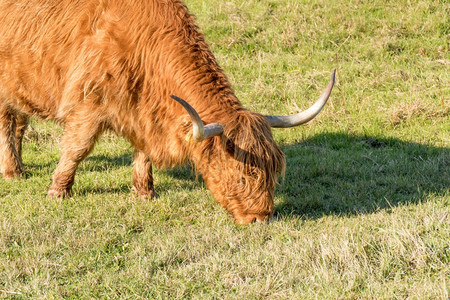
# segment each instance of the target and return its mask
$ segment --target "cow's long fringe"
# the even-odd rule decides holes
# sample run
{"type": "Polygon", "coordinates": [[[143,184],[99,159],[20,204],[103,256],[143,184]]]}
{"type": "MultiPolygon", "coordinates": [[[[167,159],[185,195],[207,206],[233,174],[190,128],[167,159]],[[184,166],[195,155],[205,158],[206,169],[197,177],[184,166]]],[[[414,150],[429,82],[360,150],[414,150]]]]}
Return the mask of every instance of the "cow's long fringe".
{"type": "Polygon", "coordinates": [[[222,162],[221,167],[217,169],[216,174],[207,174],[212,178],[219,178],[217,184],[211,184],[210,189],[217,194],[223,193],[223,198],[217,197],[219,202],[236,216],[247,213],[258,214],[270,214],[273,209],[273,194],[278,176],[284,174],[285,168],[285,157],[279,146],[274,142],[269,125],[263,116],[243,109],[236,116],[235,122],[231,122],[225,125],[225,131],[222,137],[215,140],[213,148],[208,142],[203,150],[204,163],[222,162]],[[211,151],[214,147],[226,149],[224,151],[211,151]]]}

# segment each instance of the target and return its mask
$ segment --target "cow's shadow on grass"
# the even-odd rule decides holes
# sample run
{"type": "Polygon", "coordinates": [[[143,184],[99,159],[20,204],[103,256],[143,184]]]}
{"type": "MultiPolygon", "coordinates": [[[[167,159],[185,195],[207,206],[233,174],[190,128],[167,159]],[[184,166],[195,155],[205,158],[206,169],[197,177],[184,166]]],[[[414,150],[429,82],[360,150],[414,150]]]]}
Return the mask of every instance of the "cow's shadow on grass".
{"type": "MultiPolygon", "coordinates": [[[[103,155],[95,155],[87,157],[85,161],[80,166],[80,171],[95,172],[105,172],[123,167],[129,168],[129,176],[124,181],[125,183],[118,186],[111,186],[105,187],[101,186],[93,187],[82,187],[78,190],[77,194],[82,196],[93,193],[102,193],[106,192],[111,193],[133,193],[131,188],[132,182],[132,176],[131,174],[133,158],[131,153],[127,153],[119,156],[114,157],[103,155]]],[[[188,166],[183,166],[170,169],[153,169],[153,174],[155,182],[155,187],[157,194],[162,195],[166,190],[175,189],[186,191],[190,191],[198,188],[198,184],[202,181],[200,176],[197,177],[192,167],[188,166]]]]}
{"type": "Polygon", "coordinates": [[[91,169],[92,170],[103,171],[108,168],[115,168],[125,166],[130,166],[132,163],[132,158],[131,154],[122,154],[122,155],[114,157],[103,155],[88,156],[85,160],[86,162],[92,161],[94,165],[91,169]]]}
{"type": "MultiPolygon", "coordinates": [[[[295,144],[282,145],[287,165],[285,174],[276,190],[275,216],[300,216],[309,218],[332,214],[357,214],[374,212],[381,209],[387,209],[402,204],[413,204],[427,199],[428,195],[447,193],[450,186],[450,149],[424,145],[393,139],[383,139],[364,136],[354,136],[343,133],[324,133],[295,144]]],[[[191,166],[172,169],[156,170],[156,187],[157,194],[172,189],[182,189],[186,191],[197,189],[200,184],[204,184],[200,176],[197,178],[191,166]]],[[[86,158],[87,164],[83,168],[87,171],[105,171],[122,167],[131,168],[132,158],[129,153],[116,157],[101,155],[86,158]]],[[[131,176],[126,184],[109,188],[108,192],[126,193],[131,191],[131,176]]],[[[85,187],[78,191],[79,195],[105,192],[105,188],[85,187]]]]}
{"type": "Polygon", "coordinates": [[[424,145],[393,139],[383,139],[361,136],[354,136],[342,133],[324,133],[296,144],[283,146],[287,164],[286,173],[275,193],[278,200],[275,207],[275,216],[294,215],[308,217],[318,217],[323,215],[336,214],[342,215],[349,214],[371,213],[381,209],[386,209],[403,204],[412,204],[425,201],[430,194],[442,194],[447,192],[450,186],[450,149],[424,145]]]}

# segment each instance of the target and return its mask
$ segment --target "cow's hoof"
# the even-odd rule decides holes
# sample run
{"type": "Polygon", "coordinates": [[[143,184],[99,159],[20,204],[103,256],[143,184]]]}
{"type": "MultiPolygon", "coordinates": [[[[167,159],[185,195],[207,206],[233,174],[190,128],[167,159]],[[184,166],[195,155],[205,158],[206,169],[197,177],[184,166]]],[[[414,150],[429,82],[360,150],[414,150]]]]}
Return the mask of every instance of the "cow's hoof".
{"type": "Polygon", "coordinates": [[[144,200],[150,200],[155,198],[158,197],[158,196],[154,190],[139,190],[135,187],[133,185],[132,190],[136,195],[137,196],[144,200]]]}
{"type": "Polygon", "coordinates": [[[16,170],[12,171],[4,171],[2,174],[3,179],[6,180],[12,180],[16,178],[21,178],[23,172],[20,170],[16,170]]]}
{"type": "Polygon", "coordinates": [[[51,187],[48,191],[48,197],[54,199],[70,197],[71,196],[71,192],[70,190],[60,189],[55,188],[51,187]]]}

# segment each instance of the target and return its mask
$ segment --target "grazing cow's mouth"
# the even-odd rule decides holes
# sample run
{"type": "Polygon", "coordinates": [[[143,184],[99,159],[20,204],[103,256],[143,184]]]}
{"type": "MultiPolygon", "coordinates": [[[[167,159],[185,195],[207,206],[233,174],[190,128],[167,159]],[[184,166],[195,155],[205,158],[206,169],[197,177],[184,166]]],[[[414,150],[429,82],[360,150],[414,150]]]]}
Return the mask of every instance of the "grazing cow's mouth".
{"type": "Polygon", "coordinates": [[[235,223],[238,224],[243,225],[247,225],[253,223],[267,223],[271,220],[272,214],[255,214],[249,213],[251,214],[245,214],[237,216],[234,216],[235,223]]]}

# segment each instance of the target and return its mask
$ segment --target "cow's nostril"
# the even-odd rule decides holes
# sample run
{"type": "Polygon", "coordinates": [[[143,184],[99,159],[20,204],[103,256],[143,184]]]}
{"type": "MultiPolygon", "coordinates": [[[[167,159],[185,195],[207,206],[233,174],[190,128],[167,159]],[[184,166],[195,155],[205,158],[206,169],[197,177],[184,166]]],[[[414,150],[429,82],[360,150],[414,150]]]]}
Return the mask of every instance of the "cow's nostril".
{"type": "Polygon", "coordinates": [[[256,218],[252,218],[254,219],[250,222],[253,223],[255,223],[259,220],[256,218]]]}

